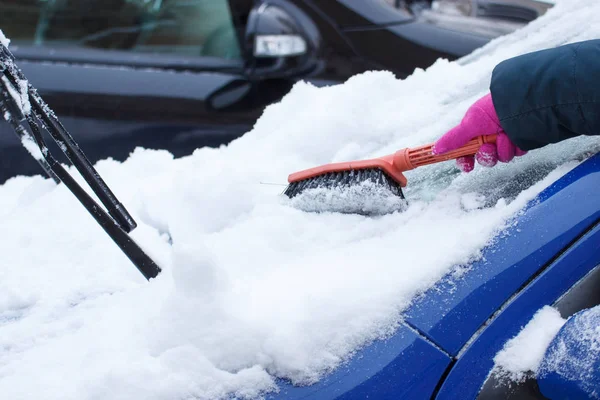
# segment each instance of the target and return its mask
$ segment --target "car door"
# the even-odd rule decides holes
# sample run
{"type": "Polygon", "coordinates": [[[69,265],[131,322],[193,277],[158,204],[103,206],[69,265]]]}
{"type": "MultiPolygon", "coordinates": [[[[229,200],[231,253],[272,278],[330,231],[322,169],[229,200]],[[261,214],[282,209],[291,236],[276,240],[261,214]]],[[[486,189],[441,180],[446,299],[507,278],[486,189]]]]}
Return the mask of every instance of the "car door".
{"type": "MultiPolygon", "coordinates": [[[[168,149],[176,156],[186,155],[201,146],[216,146],[226,143],[248,131],[268,101],[268,94],[262,93],[263,102],[255,95],[257,91],[245,75],[245,56],[240,38],[244,28],[233,15],[228,0],[0,0],[0,28],[11,41],[10,47],[20,67],[93,162],[108,157],[123,160],[137,147],[168,149]]],[[[0,182],[17,174],[40,173],[39,168],[6,126],[0,126],[0,182]]]]}

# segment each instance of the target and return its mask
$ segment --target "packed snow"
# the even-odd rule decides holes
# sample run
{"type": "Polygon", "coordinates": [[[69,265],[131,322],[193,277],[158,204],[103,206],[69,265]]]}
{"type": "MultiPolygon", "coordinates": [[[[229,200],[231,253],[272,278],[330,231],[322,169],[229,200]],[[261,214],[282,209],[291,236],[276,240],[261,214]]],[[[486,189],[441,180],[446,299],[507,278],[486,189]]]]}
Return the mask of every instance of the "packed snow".
{"type": "Polygon", "coordinates": [[[249,133],[224,148],[198,150],[191,156],[175,160],[168,152],[137,149],[126,162],[100,161],[96,167],[140,225],[132,235],[164,269],[157,279],[147,283],[66,189],[43,177],[15,178],[0,187],[1,260],[0,267],[0,393],[6,399],[187,399],[252,398],[277,389],[275,377],[286,378],[299,385],[315,382],[372,340],[392,334],[414,296],[430,287],[457,265],[469,264],[525,203],[600,146],[596,137],[578,138],[529,153],[510,163],[461,175],[451,162],[407,172],[407,211],[375,217],[336,213],[307,213],[296,208],[280,194],[283,188],[260,182],[284,183],[289,173],[324,163],[374,157],[433,141],[459,121],[469,105],[486,92],[493,67],[503,59],[534,50],[597,37],[600,32],[599,2],[562,0],[547,15],[515,33],[499,39],[456,63],[440,60],[426,70],[419,70],[403,81],[386,72],[370,72],[354,77],[342,85],[320,88],[301,82],[280,102],[269,107],[249,133]]]}
{"type": "Polygon", "coordinates": [[[368,180],[363,182],[337,186],[335,191],[325,187],[320,187],[303,190],[301,194],[292,197],[290,204],[294,207],[307,212],[327,212],[350,213],[365,215],[384,215],[398,211],[405,210],[407,203],[401,193],[400,189],[396,188],[396,192],[393,192],[391,188],[379,182],[368,180]]]}
{"type": "Polygon", "coordinates": [[[509,379],[516,382],[524,381],[527,377],[536,375],[546,350],[566,320],[562,318],[558,310],[549,306],[545,306],[537,312],[529,323],[522,329],[518,335],[508,341],[494,359],[495,365],[495,372],[500,378],[509,379]]]}

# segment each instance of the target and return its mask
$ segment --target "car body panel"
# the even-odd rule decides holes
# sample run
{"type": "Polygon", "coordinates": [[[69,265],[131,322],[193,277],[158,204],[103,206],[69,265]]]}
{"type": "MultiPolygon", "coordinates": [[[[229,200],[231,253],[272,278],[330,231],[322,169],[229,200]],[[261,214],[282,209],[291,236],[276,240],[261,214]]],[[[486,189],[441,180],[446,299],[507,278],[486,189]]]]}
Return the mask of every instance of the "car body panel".
{"type": "Polygon", "coordinates": [[[345,0],[326,1],[310,0],[302,0],[306,3],[311,3],[321,9],[328,15],[335,15],[337,23],[340,29],[357,28],[364,28],[392,24],[405,23],[415,19],[411,14],[400,8],[394,8],[383,1],[367,1],[345,0]]]}
{"type": "Polygon", "coordinates": [[[600,264],[600,225],[596,225],[593,229],[583,236],[537,277],[513,299],[507,304],[464,352],[453,367],[435,399],[475,398],[494,364],[493,358],[503,347],[507,340],[517,335],[539,309],[546,305],[550,305],[560,298],[567,290],[600,264]]]}
{"type": "Polygon", "coordinates": [[[52,94],[58,92],[78,94],[82,93],[114,97],[162,97],[170,99],[186,99],[204,102],[210,94],[231,81],[236,76],[214,72],[207,72],[200,74],[145,68],[116,68],[104,65],[86,64],[77,65],[62,63],[34,63],[22,60],[19,65],[33,85],[41,92],[52,94]]]}
{"type": "Polygon", "coordinates": [[[405,325],[400,325],[395,334],[386,340],[378,340],[356,353],[349,363],[340,366],[332,373],[313,385],[307,386],[294,386],[287,382],[279,381],[279,392],[266,398],[273,400],[281,400],[316,399],[320,400],[339,399],[362,399],[371,398],[380,400],[415,399],[422,399],[430,397],[451,360],[449,356],[405,325]]]}
{"type": "MultiPolygon", "coordinates": [[[[365,398],[388,399],[476,399],[494,364],[493,358],[508,339],[515,336],[541,306],[554,304],[566,315],[591,304],[585,299],[569,299],[570,292],[600,264],[600,206],[598,188],[600,184],[600,153],[579,165],[540,193],[482,253],[482,259],[472,264],[466,273],[457,280],[444,280],[416,300],[414,305],[403,314],[404,318],[395,334],[385,341],[376,341],[358,352],[346,363],[314,385],[297,388],[280,380],[281,391],[270,399],[361,399],[365,398]],[[573,199],[577,199],[577,207],[573,206],[573,199]]],[[[538,391],[530,390],[529,397],[511,397],[521,399],[541,399],[538,391]]],[[[502,398],[482,393],[481,399],[502,398]]],[[[587,287],[578,296],[595,289],[587,287]]]]}
{"type": "Polygon", "coordinates": [[[16,45],[11,45],[11,52],[21,61],[52,63],[61,63],[77,65],[97,65],[139,68],[165,69],[173,71],[185,71],[200,72],[204,71],[223,72],[229,72],[243,76],[245,66],[243,60],[204,56],[198,56],[194,57],[188,56],[170,55],[166,58],[164,54],[144,53],[138,53],[121,50],[112,50],[108,51],[99,49],[72,47],[57,48],[48,46],[16,45]]]}
{"type": "Polygon", "coordinates": [[[408,65],[405,60],[408,56],[417,60],[419,65],[432,65],[439,57],[452,60],[469,53],[487,43],[490,38],[460,32],[418,22],[412,22],[407,24],[386,26],[378,29],[370,29],[345,31],[344,35],[351,40],[355,49],[362,57],[382,66],[392,66],[397,76],[406,77],[414,72],[414,67],[408,65]],[[393,46],[385,45],[390,42],[394,42],[393,46]]]}
{"type": "MultiPolygon", "coordinates": [[[[203,72],[175,71],[167,69],[118,67],[105,65],[20,61],[19,65],[32,84],[36,87],[92,162],[109,157],[123,161],[135,147],[154,149],[167,149],[176,156],[188,155],[194,149],[205,146],[217,147],[234,139],[249,131],[261,111],[246,104],[268,103],[273,99],[267,96],[276,91],[269,89],[260,94],[265,100],[258,99],[256,89],[259,85],[252,86],[245,78],[235,74],[209,71],[203,72]]],[[[0,182],[16,174],[36,174],[41,172],[40,168],[24,149],[8,125],[0,123],[0,182]]]]}
{"type": "Polygon", "coordinates": [[[596,188],[600,186],[600,155],[596,155],[567,174],[540,194],[536,201],[532,202],[525,211],[516,217],[512,225],[489,247],[484,250],[481,259],[470,266],[469,271],[458,280],[442,282],[419,298],[414,303],[406,312],[407,322],[414,326],[447,352],[456,356],[461,349],[498,309],[543,269],[551,261],[600,218],[600,195],[596,188]],[[573,206],[573,200],[577,198],[577,207],[573,206]]]}

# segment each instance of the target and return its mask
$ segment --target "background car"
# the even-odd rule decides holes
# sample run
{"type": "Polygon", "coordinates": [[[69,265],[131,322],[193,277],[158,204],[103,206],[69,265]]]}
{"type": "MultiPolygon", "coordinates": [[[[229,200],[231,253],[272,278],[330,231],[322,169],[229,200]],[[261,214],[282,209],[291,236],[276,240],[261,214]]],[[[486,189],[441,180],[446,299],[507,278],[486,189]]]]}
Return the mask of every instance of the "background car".
{"type": "MultiPolygon", "coordinates": [[[[366,70],[391,70],[400,78],[410,75],[416,67],[426,67],[440,57],[455,59],[469,53],[495,37],[510,32],[544,13],[551,5],[546,2],[526,0],[449,1],[341,0],[322,1],[302,0],[20,0],[0,0],[0,28],[12,41],[10,46],[23,70],[88,155],[92,162],[109,157],[123,161],[136,146],[170,150],[176,157],[189,154],[198,147],[222,145],[249,131],[265,106],[283,97],[297,80],[307,80],[316,85],[336,84],[366,70]]],[[[8,130],[4,127],[0,135],[0,183],[17,174],[36,174],[41,171],[8,130]]]]}

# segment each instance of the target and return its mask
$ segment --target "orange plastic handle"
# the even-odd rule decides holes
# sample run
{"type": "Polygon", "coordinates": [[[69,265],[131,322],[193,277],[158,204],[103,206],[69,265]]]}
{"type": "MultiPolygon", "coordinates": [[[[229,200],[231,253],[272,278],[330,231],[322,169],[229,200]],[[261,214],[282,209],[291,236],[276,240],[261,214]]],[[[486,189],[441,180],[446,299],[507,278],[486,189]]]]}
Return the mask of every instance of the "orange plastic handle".
{"type": "Polygon", "coordinates": [[[497,134],[491,135],[479,136],[470,140],[469,142],[459,148],[440,155],[435,155],[432,153],[433,143],[413,148],[401,149],[394,154],[394,166],[401,171],[407,171],[422,166],[454,159],[465,156],[475,155],[479,149],[483,144],[496,142],[497,134]]]}
{"type": "Polygon", "coordinates": [[[420,166],[436,163],[458,158],[464,156],[474,155],[484,143],[496,143],[496,134],[476,137],[463,146],[457,149],[441,155],[435,155],[432,153],[433,143],[413,148],[407,148],[399,150],[395,153],[373,159],[367,160],[333,163],[316,167],[293,173],[288,176],[288,182],[291,183],[309,179],[324,174],[355,170],[378,168],[384,171],[403,187],[407,185],[407,180],[402,172],[410,170],[420,166]]]}

